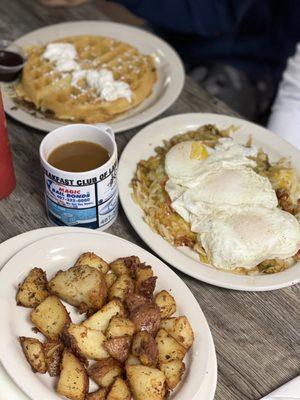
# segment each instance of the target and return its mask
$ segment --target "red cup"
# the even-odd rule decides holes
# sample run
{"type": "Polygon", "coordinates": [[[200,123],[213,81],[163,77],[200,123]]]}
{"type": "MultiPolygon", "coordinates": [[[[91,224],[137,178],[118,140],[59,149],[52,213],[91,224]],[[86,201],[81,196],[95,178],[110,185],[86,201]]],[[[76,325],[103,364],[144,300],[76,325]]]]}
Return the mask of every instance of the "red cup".
{"type": "Polygon", "coordinates": [[[6,124],[6,120],[2,102],[1,91],[0,93],[0,199],[7,197],[14,189],[16,184],[15,176],[10,148],[8,138],[6,124]]]}

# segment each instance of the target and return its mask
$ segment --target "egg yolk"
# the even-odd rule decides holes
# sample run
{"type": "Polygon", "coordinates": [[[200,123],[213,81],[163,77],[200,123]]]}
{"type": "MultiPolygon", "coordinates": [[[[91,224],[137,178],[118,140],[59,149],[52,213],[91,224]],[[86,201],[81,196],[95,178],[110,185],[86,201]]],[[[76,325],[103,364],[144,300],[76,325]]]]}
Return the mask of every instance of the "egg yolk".
{"type": "Polygon", "coordinates": [[[208,157],[208,153],[206,147],[202,143],[198,142],[193,142],[191,145],[190,159],[196,159],[200,160],[204,159],[208,157]]]}

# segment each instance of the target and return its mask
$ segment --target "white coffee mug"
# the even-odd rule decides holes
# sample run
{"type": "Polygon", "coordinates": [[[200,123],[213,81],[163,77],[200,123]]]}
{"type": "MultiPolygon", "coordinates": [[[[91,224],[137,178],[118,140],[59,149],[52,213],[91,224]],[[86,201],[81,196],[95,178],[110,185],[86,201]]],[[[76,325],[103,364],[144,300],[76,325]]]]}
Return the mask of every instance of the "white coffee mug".
{"type": "Polygon", "coordinates": [[[46,207],[49,219],[57,225],[63,225],[85,227],[104,230],[110,226],[117,218],[118,210],[117,167],[117,148],[113,130],[108,126],[100,123],[96,126],[83,124],[73,124],[58,128],[46,135],[42,141],[40,147],[40,158],[44,173],[45,183],[45,193],[46,207]],[[86,141],[99,144],[108,151],[110,158],[106,163],[95,169],[84,172],[69,172],[58,169],[49,164],[47,160],[51,152],[58,147],[64,144],[75,141],[86,141]]]}

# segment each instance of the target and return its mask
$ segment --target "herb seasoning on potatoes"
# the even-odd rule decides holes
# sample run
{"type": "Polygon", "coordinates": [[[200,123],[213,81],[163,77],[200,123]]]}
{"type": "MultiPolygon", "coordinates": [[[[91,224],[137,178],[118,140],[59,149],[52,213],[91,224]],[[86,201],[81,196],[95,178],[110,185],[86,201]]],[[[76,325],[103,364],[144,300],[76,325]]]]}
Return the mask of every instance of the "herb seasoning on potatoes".
{"type": "Polygon", "coordinates": [[[56,392],[72,400],[164,400],[183,378],[185,367],[183,360],[193,343],[194,335],[188,320],[185,316],[174,316],[176,309],[176,302],[173,296],[165,290],[155,293],[156,278],[150,265],[146,265],[136,256],[120,258],[109,263],[93,253],[87,252],[80,256],[73,267],[59,272],[47,282],[46,272],[39,268],[34,268],[20,285],[16,296],[18,305],[31,308],[30,318],[36,330],[45,336],[44,342],[34,338],[24,337],[19,338],[26,359],[35,373],[47,373],[51,376],[57,376],[56,392]],[[73,306],[81,313],[85,313],[84,319],[79,323],[73,323],[68,312],[68,304],[73,306]],[[89,393],[89,378],[99,386],[97,390],[89,393]]]}

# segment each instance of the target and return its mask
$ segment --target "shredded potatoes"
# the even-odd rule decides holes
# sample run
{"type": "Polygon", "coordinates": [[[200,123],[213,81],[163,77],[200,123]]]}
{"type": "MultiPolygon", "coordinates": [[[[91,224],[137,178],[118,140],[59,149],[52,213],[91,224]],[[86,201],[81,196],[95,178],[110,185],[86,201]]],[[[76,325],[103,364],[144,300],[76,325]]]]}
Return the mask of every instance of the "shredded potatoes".
{"type": "MultiPolygon", "coordinates": [[[[208,264],[208,260],[205,251],[197,239],[196,233],[192,232],[188,223],[171,208],[171,201],[165,189],[165,184],[168,178],[164,166],[165,155],[171,147],[180,142],[190,140],[201,140],[206,146],[215,147],[221,137],[230,137],[236,129],[233,125],[224,130],[219,130],[213,125],[204,125],[196,130],[177,135],[167,141],[164,141],[163,145],[155,149],[155,155],[146,160],[141,160],[138,164],[133,180],[132,178],[133,200],[144,210],[144,219],[151,228],[174,246],[186,246],[198,253],[201,262],[208,264]]],[[[259,174],[268,178],[277,195],[280,208],[293,214],[300,222],[300,184],[295,170],[286,159],[282,159],[275,163],[271,164],[266,153],[260,149],[257,156],[253,158],[257,164],[255,171],[259,174]]],[[[232,272],[242,274],[275,273],[282,271],[298,260],[298,254],[292,258],[283,260],[279,259],[266,260],[250,271],[240,267],[232,272]]],[[[247,145],[252,144],[250,139],[247,145]]]]}

